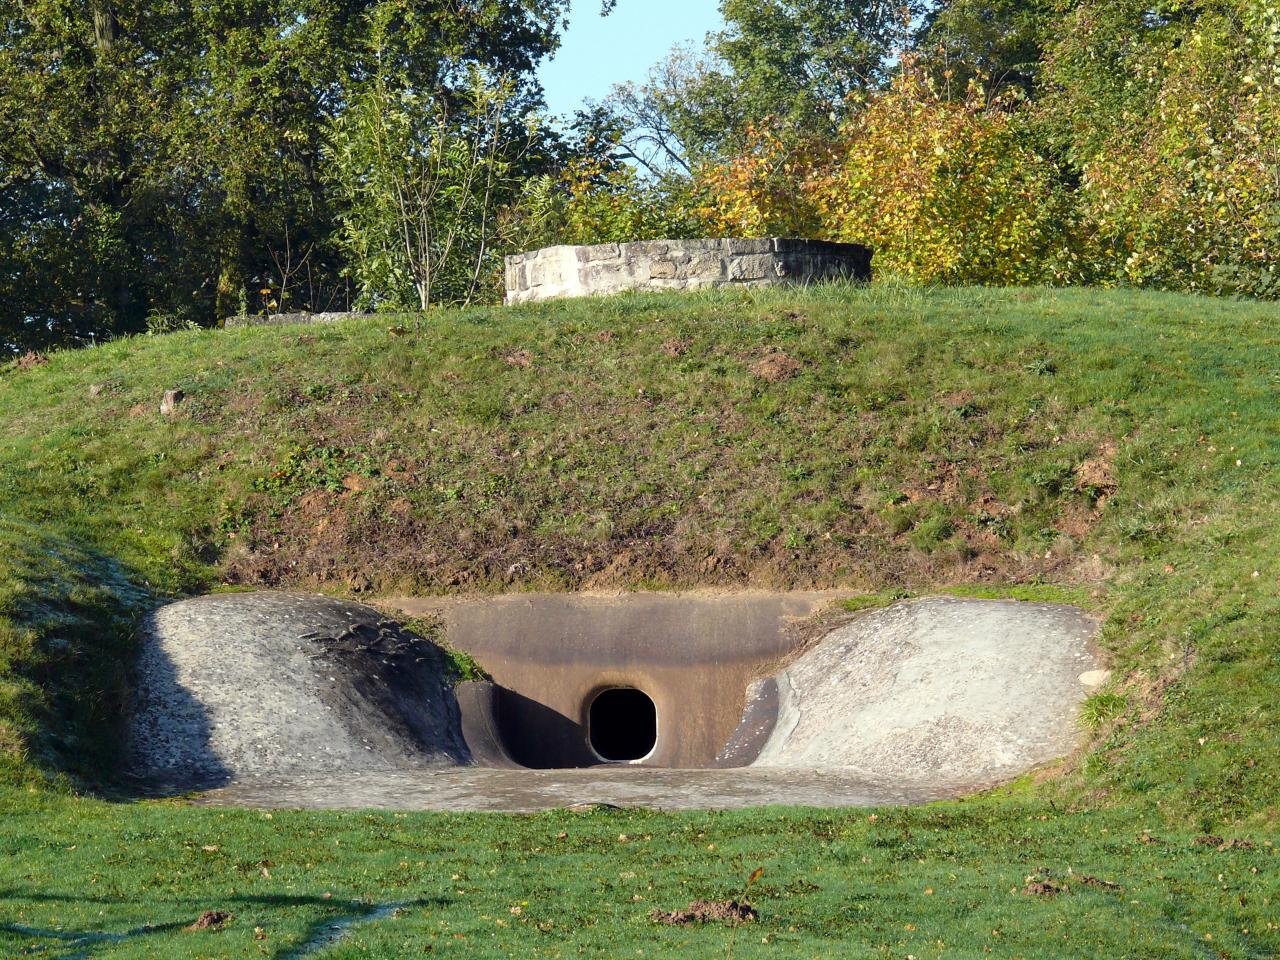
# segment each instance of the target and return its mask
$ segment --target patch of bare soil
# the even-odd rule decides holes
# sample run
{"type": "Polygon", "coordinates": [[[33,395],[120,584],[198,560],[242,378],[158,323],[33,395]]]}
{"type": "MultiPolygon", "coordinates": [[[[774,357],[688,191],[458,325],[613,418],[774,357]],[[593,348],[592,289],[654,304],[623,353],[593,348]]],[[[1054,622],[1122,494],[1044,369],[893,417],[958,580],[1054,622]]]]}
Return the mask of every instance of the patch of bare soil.
{"type": "Polygon", "coordinates": [[[689,340],[682,338],[672,338],[663,342],[661,349],[662,353],[669,357],[675,358],[684,355],[687,351],[690,344],[689,340]]]}
{"type": "Polygon", "coordinates": [[[20,356],[16,362],[17,369],[22,370],[30,370],[48,364],[49,360],[46,355],[33,351],[29,351],[20,356]]]}
{"type": "Polygon", "coordinates": [[[1197,845],[1213,847],[1220,852],[1238,849],[1245,850],[1255,850],[1255,845],[1252,841],[1241,839],[1234,839],[1224,840],[1221,836],[1211,835],[1205,835],[1196,838],[1195,843],[1197,845]]]}
{"type": "Polygon", "coordinates": [[[757,377],[767,382],[774,383],[785,381],[796,375],[804,367],[801,363],[780,350],[774,349],[751,365],[751,372],[757,377]]]}
{"type": "Polygon", "coordinates": [[[234,919],[234,914],[226,911],[212,910],[203,912],[198,919],[183,929],[190,931],[220,930],[234,919]]]}
{"type": "Polygon", "coordinates": [[[1067,888],[1050,879],[1044,879],[1029,877],[1022,893],[1027,896],[1046,897],[1052,897],[1067,892],[1067,888]]]}
{"type": "Polygon", "coordinates": [[[1078,542],[1083,540],[1090,534],[1101,518],[1101,513],[1097,510],[1092,510],[1080,504],[1073,503],[1067,506],[1054,525],[1054,529],[1078,542]]]}
{"type": "Polygon", "coordinates": [[[1094,456],[1086,460],[1076,468],[1076,488],[1083,492],[1090,492],[1097,500],[1108,496],[1115,491],[1117,485],[1114,464],[1118,446],[1112,441],[1106,441],[1097,448],[1094,456]]]}
{"type": "Polygon", "coordinates": [[[694,900],[687,910],[666,912],[658,910],[651,911],[650,917],[654,922],[666,925],[687,925],[697,923],[722,923],[737,924],[755,921],[758,917],[757,911],[750,906],[734,900],[721,901],[694,900]]]}
{"type": "Polygon", "coordinates": [[[527,350],[521,349],[508,354],[504,358],[505,362],[510,366],[521,368],[527,368],[533,364],[533,355],[527,350]]]}

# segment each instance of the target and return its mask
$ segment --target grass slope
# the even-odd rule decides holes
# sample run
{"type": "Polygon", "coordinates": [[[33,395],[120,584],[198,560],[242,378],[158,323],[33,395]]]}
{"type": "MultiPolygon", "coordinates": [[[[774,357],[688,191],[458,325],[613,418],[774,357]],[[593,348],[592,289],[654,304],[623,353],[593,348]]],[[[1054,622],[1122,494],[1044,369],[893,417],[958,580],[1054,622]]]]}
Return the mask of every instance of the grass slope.
{"type": "MultiPolygon", "coordinates": [[[[1271,956],[1277,951],[1274,862],[1263,840],[1280,819],[1276,691],[1280,689],[1279,342],[1273,307],[1167,295],[1093,291],[918,290],[834,287],[806,290],[643,296],[300,328],[194,332],[120,341],[0,373],[0,779],[0,884],[9,922],[102,931],[191,920],[199,909],[229,908],[242,919],[207,942],[168,928],[94,948],[112,956],[276,954],[357,898],[431,901],[359,928],[332,955],[395,955],[394,936],[469,924],[459,956],[588,954],[619,938],[660,956],[724,951],[724,929],[652,929],[647,909],[734,891],[759,860],[769,877],[753,894],[765,920],[740,932],[737,953],[755,956],[793,935],[791,955],[1165,955],[1271,956]],[[221,813],[151,805],[110,806],[47,792],[51,771],[99,782],[115,762],[138,615],[158,598],[227,585],[295,585],[363,596],[412,591],[750,584],[847,585],[880,593],[937,590],[1074,599],[1107,614],[1102,643],[1117,679],[1085,705],[1092,746],[1053,777],[935,812],[791,813],[570,818],[463,817],[221,813]],[[1133,893],[1088,887],[1045,900],[1016,892],[1039,867],[1107,875],[1133,893]],[[1218,851],[1190,843],[1201,830],[1254,836],[1257,849],[1218,851]],[[563,856],[547,843],[570,823],[594,833],[590,847],[563,856]],[[543,928],[508,909],[565,888],[543,928]],[[467,861],[489,864],[464,897],[443,878],[467,861]],[[159,397],[172,387],[188,393],[176,416],[159,416],[159,397]],[[297,854],[333,831],[342,852],[297,854]],[[1174,837],[1167,845],[1134,843],[1144,826],[1174,837]],[[1054,953],[1058,924],[1083,937],[1054,953]],[[653,836],[649,847],[616,842],[617,834],[653,836]],[[703,831],[720,854],[683,839],[703,831]],[[988,939],[993,929],[1014,930],[1015,944],[988,939]]],[[[59,955],[82,948],[10,930],[10,945],[59,955]]]]}

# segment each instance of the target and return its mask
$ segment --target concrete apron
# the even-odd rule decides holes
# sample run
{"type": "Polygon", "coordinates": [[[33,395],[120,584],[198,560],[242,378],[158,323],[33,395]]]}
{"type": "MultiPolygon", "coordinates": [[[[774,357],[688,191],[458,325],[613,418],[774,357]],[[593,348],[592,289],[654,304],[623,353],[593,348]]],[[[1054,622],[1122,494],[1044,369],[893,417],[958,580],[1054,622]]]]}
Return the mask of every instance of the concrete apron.
{"type": "Polygon", "coordinates": [[[1083,610],[1057,605],[931,597],[852,615],[817,615],[847,593],[694,593],[682,594],[552,595],[398,599],[379,604],[396,615],[441,618],[449,644],[472,655],[492,678],[492,684],[462,684],[457,692],[461,731],[472,763],[421,770],[376,769],[281,776],[240,771],[224,786],[205,792],[199,803],[261,806],[526,811],[593,803],[671,809],[726,808],[765,805],[855,806],[925,802],[968,794],[997,784],[1073,751],[1079,735],[1075,717],[1082,698],[1105,679],[1091,648],[1099,623],[1083,610]],[[620,690],[620,710],[606,712],[597,697],[620,690]],[[619,727],[611,741],[601,725],[619,727]]]}

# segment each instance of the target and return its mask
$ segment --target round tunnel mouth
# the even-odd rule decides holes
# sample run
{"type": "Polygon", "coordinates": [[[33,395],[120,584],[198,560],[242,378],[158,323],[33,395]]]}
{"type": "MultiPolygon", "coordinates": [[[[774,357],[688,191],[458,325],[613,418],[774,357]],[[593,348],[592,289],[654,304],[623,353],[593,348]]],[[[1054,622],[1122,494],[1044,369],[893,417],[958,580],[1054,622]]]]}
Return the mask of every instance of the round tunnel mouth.
{"type": "Polygon", "coordinates": [[[592,698],[588,710],[588,744],[595,756],[605,763],[634,763],[644,760],[653,753],[657,742],[657,706],[649,695],[634,687],[612,687],[600,691],[592,698]]]}

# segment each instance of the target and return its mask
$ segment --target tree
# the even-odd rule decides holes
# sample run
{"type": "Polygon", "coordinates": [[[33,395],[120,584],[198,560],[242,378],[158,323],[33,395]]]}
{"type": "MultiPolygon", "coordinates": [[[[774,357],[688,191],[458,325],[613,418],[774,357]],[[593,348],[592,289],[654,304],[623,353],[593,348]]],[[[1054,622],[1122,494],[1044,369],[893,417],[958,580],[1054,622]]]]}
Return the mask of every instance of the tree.
{"type": "Polygon", "coordinates": [[[924,19],[915,39],[915,49],[923,58],[939,89],[955,99],[967,99],[970,81],[978,82],[989,99],[1008,87],[1016,87],[1028,95],[1034,94],[1043,53],[1043,40],[1058,20],[1056,0],[946,0],[933,6],[924,19]]]}
{"type": "Polygon", "coordinates": [[[513,88],[507,83],[494,83],[475,70],[466,97],[455,103],[395,87],[386,77],[375,77],[336,123],[329,152],[331,178],[342,207],[340,239],[365,305],[427,308],[437,302],[470,303],[488,277],[498,240],[501,208],[515,194],[514,159],[527,141],[508,117],[513,88]]]}
{"type": "Polygon", "coordinates": [[[833,129],[846,114],[855,96],[884,87],[891,74],[891,59],[907,47],[912,23],[925,7],[919,0],[723,0],[721,8],[728,29],[714,36],[711,47],[723,59],[735,78],[737,93],[749,107],[752,121],[769,116],[780,118],[801,129],[833,129]]]}
{"type": "Polygon", "coordinates": [[[721,0],[726,29],[708,36],[706,50],[677,47],[651,71],[645,82],[618,85],[605,103],[626,125],[622,143],[637,162],[654,176],[671,170],[692,174],[702,165],[753,150],[752,142],[761,129],[799,138],[832,134],[865,94],[884,86],[891,73],[891,61],[908,43],[911,22],[924,5],[917,0],[721,0]]]}
{"type": "Polygon", "coordinates": [[[1072,165],[1078,184],[1078,205],[1090,238],[1089,254],[1099,280],[1170,288],[1280,296],[1280,6],[1272,0],[1175,0],[1154,6],[1137,0],[1086,0],[1069,11],[1048,50],[1035,117],[1045,145],[1072,165]]]}
{"type": "Polygon", "coordinates": [[[619,129],[618,141],[626,155],[655,177],[670,171],[690,174],[701,164],[722,155],[740,140],[751,113],[725,63],[709,52],[681,45],[656,65],[643,83],[630,82],[615,86],[604,106],[616,117],[619,129]]]}
{"type": "MultiPolygon", "coordinates": [[[[331,123],[348,108],[369,76],[392,63],[408,89],[446,101],[459,95],[471,68],[480,64],[513,78],[512,104],[530,110],[540,99],[532,67],[556,46],[567,0],[211,0],[0,0],[0,184],[0,219],[12,236],[40,235],[47,263],[77,263],[67,276],[61,316],[0,302],[0,325],[28,332],[43,324],[49,341],[143,329],[152,313],[178,314],[207,324],[230,312],[279,300],[278,263],[305,249],[317,296],[332,296],[344,265],[331,239],[336,218],[321,170],[321,153],[331,123]],[[379,25],[383,66],[373,63],[368,36],[379,25]]],[[[21,260],[23,270],[37,270],[38,257],[21,260]]]]}
{"type": "MultiPolygon", "coordinates": [[[[191,229],[189,205],[174,199],[193,191],[194,183],[180,161],[183,133],[190,130],[189,96],[193,90],[197,45],[189,13],[179,2],[152,3],[147,0],[77,0],[71,2],[0,0],[0,15],[6,28],[0,43],[0,170],[55,202],[60,212],[56,221],[41,216],[51,208],[17,204],[9,213],[26,210],[36,219],[24,226],[41,231],[46,241],[70,246],[86,266],[70,299],[83,305],[77,316],[105,334],[141,327],[156,289],[174,279],[160,276],[156,257],[172,247],[171,234],[191,229]]],[[[30,324],[35,317],[9,315],[10,324],[30,324]]],[[[80,324],[59,324],[63,332],[77,331],[80,324]]]]}

